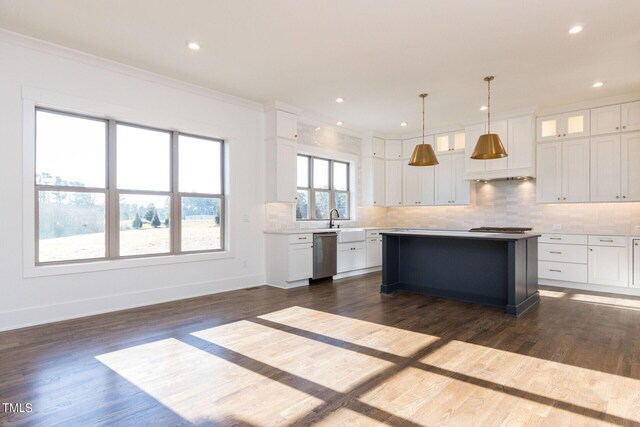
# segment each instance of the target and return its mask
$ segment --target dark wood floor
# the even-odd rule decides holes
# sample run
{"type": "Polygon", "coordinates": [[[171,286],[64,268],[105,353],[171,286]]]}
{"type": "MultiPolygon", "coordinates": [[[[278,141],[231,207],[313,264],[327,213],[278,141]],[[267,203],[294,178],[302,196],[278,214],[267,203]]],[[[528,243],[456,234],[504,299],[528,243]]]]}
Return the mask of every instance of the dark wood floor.
{"type": "Polygon", "coordinates": [[[0,424],[51,425],[311,425],[366,425],[380,423],[391,425],[587,425],[604,424],[640,426],[640,298],[546,288],[542,289],[542,303],[519,319],[505,317],[500,309],[403,293],[379,295],[379,273],[286,291],[266,286],[0,333],[0,401],[32,403],[33,413],[0,413],[0,424]]]}

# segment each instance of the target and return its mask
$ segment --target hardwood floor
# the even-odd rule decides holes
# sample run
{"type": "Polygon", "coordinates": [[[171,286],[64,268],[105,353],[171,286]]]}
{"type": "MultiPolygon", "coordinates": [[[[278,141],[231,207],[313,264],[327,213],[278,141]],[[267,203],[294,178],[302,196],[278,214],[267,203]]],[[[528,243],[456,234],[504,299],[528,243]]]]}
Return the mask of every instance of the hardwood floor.
{"type": "Polygon", "coordinates": [[[640,425],[640,298],[543,288],[541,304],[519,319],[505,317],[500,309],[410,294],[379,295],[380,274],[372,274],[293,290],[259,287],[24,329],[0,334],[0,401],[32,403],[32,413],[0,413],[0,425],[242,425],[360,425],[383,424],[400,426],[463,425],[640,425]]]}

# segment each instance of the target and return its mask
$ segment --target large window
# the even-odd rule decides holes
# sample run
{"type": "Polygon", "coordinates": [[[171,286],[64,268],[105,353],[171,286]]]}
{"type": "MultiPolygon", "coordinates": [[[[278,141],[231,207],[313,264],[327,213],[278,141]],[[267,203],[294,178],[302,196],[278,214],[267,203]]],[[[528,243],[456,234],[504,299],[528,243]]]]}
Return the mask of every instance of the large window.
{"type": "Polygon", "coordinates": [[[161,130],[41,109],[36,109],[36,262],[40,264],[210,251],[218,251],[224,248],[224,222],[223,141],[184,134],[175,131],[161,130]]]}
{"type": "Polygon", "coordinates": [[[333,208],[338,210],[340,219],[350,219],[349,163],[303,155],[297,155],[297,197],[296,216],[297,220],[322,220],[329,219],[330,212],[333,208]]]}

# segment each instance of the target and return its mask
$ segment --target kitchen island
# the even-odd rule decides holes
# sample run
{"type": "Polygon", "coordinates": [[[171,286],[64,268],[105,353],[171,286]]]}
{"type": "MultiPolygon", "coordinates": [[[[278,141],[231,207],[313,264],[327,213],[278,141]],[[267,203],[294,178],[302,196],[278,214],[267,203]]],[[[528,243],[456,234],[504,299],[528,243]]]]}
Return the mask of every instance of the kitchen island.
{"type": "Polygon", "coordinates": [[[408,230],[383,233],[383,275],[381,292],[387,294],[398,290],[483,304],[504,307],[506,315],[518,317],[540,301],[538,289],[538,234],[515,234],[436,230],[408,230]]]}

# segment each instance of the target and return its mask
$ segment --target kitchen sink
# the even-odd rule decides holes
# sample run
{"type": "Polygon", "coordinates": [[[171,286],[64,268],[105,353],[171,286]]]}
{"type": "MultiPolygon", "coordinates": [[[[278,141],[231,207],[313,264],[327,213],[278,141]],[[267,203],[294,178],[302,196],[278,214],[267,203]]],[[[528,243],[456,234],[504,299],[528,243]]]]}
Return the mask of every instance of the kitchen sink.
{"type": "Polygon", "coordinates": [[[365,230],[362,228],[349,228],[347,229],[335,229],[340,232],[338,232],[338,242],[340,243],[360,241],[364,241],[366,236],[365,235],[365,230]]]}

